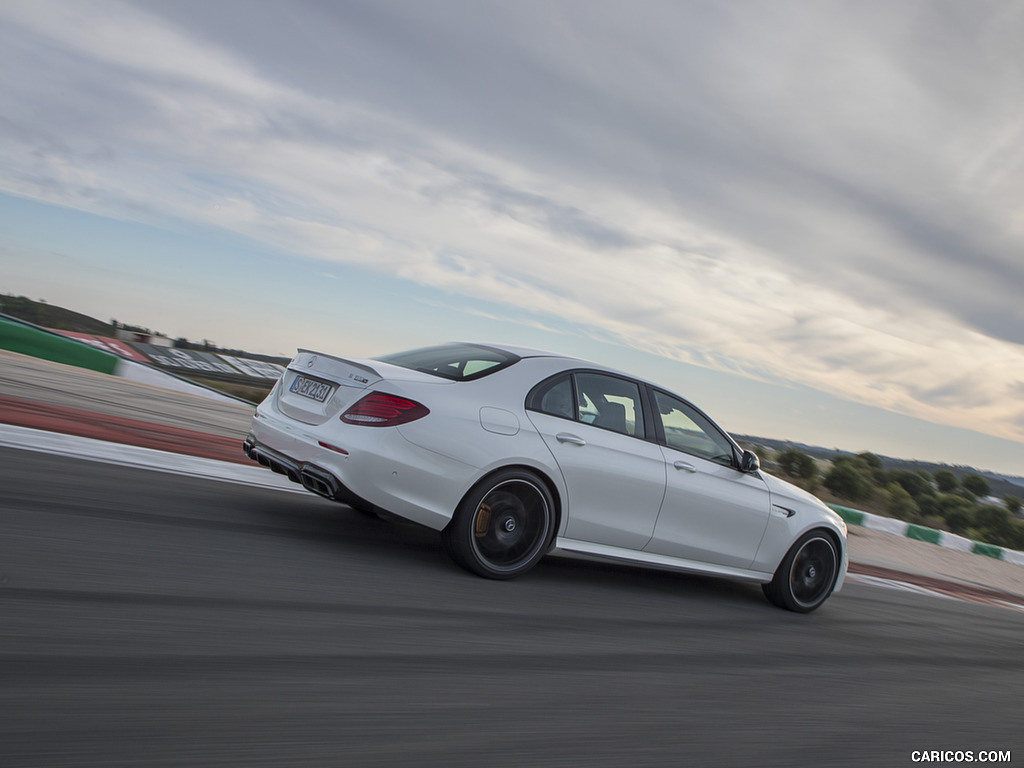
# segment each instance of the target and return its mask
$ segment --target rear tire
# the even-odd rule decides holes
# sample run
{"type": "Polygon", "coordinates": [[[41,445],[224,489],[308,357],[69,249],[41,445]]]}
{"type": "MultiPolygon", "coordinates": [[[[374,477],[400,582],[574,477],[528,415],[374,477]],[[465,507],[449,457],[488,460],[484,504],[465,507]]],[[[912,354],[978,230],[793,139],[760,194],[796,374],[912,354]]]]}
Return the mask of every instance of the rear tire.
{"type": "Polygon", "coordinates": [[[529,571],[546,554],[554,534],[554,501],[545,483],[535,474],[527,470],[510,469],[501,471],[487,478],[471,490],[457,508],[451,522],[442,532],[442,543],[447,553],[457,564],[478,575],[493,579],[510,579],[529,571]]]}
{"type": "Polygon", "coordinates": [[[831,594],[839,574],[839,550],[832,536],[823,531],[811,531],[800,538],[791,548],[779,566],[771,582],[761,586],[766,597],[773,605],[796,612],[808,613],[820,607],[831,594]]]}

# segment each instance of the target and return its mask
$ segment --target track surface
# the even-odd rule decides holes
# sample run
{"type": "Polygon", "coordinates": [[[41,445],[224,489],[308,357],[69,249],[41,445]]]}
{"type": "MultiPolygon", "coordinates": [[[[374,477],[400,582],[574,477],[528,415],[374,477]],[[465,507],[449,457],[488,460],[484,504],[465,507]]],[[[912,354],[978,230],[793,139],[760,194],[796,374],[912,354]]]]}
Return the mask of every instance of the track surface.
{"type": "Polygon", "coordinates": [[[757,587],[551,558],[517,582],[491,582],[461,572],[446,559],[435,533],[410,525],[382,522],[314,497],[4,449],[0,516],[0,766],[227,766],[418,765],[455,766],[908,765],[915,749],[1000,749],[1024,756],[1019,715],[1024,679],[1024,615],[1002,609],[851,584],[817,613],[801,617],[768,606],[757,587]]]}

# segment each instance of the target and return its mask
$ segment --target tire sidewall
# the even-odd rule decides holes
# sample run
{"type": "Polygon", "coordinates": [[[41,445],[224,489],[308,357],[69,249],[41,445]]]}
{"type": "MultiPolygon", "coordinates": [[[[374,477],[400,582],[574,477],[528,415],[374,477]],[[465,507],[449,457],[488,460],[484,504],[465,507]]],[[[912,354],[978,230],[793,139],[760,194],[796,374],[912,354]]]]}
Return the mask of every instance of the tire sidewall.
{"type": "Polygon", "coordinates": [[[800,537],[792,546],[780,565],[771,583],[766,586],[765,592],[771,602],[794,612],[808,613],[817,609],[830,597],[838,580],[841,557],[839,548],[834,538],[826,530],[812,530],[800,537]],[[827,543],[832,553],[832,572],[830,582],[819,598],[810,603],[801,602],[793,593],[791,579],[797,557],[807,544],[816,540],[821,540],[827,543]]]}
{"type": "Polygon", "coordinates": [[[509,579],[520,575],[531,569],[547,553],[555,532],[555,516],[554,499],[545,482],[537,475],[529,470],[507,469],[488,476],[471,490],[459,505],[452,521],[444,532],[446,543],[454,560],[478,575],[494,579],[509,579]],[[526,557],[509,566],[497,566],[486,559],[477,548],[474,536],[474,523],[477,510],[486,497],[496,488],[515,482],[521,482],[529,485],[542,497],[544,504],[544,531],[526,557]]]}

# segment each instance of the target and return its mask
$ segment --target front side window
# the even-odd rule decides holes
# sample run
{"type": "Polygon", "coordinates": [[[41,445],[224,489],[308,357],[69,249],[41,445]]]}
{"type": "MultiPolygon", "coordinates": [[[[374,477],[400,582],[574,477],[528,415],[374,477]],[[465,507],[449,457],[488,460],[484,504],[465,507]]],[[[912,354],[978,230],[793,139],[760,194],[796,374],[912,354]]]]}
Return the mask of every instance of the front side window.
{"type": "Polygon", "coordinates": [[[666,445],[670,448],[729,466],[733,464],[733,445],[701,414],[686,403],[674,397],[656,391],[654,395],[665,437],[666,445]]]}

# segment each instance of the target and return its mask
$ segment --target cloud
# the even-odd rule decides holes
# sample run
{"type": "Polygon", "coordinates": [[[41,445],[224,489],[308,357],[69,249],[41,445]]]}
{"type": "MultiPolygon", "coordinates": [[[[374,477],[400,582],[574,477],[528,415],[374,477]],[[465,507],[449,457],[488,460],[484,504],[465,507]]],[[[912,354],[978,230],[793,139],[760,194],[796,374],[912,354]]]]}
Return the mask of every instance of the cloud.
{"type": "Polygon", "coordinates": [[[223,229],[329,265],[356,265],[497,305],[529,309],[538,327],[564,320],[603,338],[672,358],[775,382],[799,382],[860,402],[1017,440],[1024,439],[1020,384],[1024,377],[1022,125],[1021,13],[1002,7],[961,20],[955,7],[930,4],[742,4],[714,7],[643,4],[634,16],[612,3],[486,9],[439,4],[297,5],[277,24],[257,26],[230,6],[39,2],[0,8],[0,95],[10,107],[0,121],[0,188],[7,192],[113,217],[150,223],[183,222],[223,229]],[[957,29],[968,22],[980,42],[968,46],[957,29]]]}

